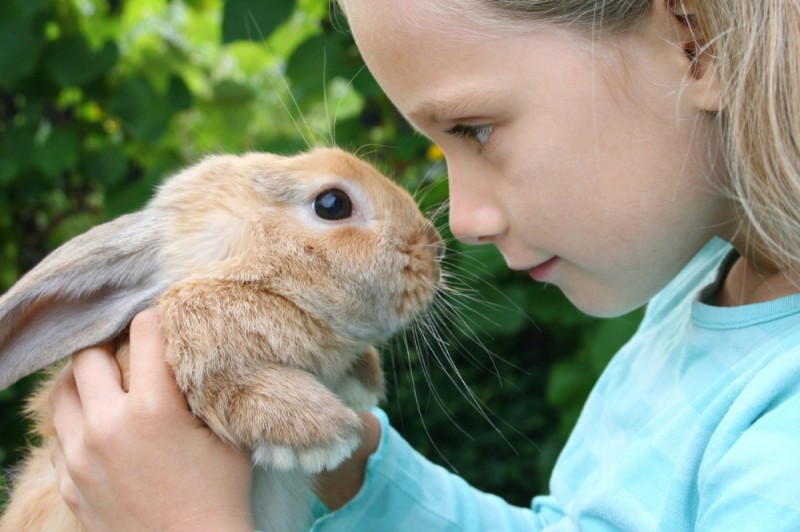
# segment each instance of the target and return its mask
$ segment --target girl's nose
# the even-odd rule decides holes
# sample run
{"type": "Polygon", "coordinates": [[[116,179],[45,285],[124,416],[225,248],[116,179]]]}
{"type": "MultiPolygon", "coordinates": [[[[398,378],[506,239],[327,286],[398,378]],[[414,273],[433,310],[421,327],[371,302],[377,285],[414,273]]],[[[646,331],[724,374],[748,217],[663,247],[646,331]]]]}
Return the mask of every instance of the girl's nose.
{"type": "Polygon", "coordinates": [[[484,244],[495,243],[498,238],[506,234],[508,230],[508,222],[507,215],[496,197],[482,187],[472,187],[468,184],[460,184],[451,177],[450,184],[450,205],[449,222],[451,231],[458,240],[468,244],[484,244]]]}

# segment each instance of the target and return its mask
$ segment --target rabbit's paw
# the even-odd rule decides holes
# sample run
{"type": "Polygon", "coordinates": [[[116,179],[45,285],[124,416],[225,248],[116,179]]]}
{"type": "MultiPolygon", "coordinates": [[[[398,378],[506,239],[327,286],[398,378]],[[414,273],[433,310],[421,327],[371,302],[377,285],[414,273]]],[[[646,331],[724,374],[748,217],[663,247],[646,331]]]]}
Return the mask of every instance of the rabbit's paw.
{"type": "Polygon", "coordinates": [[[334,469],[353,453],[360,443],[360,434],[354,434],[348,437],[340,439],[332,444],[316,446],[305,448],[296,448],[286,445],[278,445],[265,442],[259,443],[254,449],[252,455],[253,463],[260,466],[270,466],[282,470],[301,469],[307,473],[316,473],[326,470],[334,469]]]}

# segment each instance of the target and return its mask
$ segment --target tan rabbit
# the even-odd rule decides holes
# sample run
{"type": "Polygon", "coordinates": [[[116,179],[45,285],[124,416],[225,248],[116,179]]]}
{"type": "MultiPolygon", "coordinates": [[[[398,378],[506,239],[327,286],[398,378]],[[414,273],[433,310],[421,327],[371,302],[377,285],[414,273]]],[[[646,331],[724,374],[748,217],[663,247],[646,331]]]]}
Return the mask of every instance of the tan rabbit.
{"type": "MultiPolygon", "coordinates": [[[[144,209],[95,228],[58,248],[0,298],[0,388],[78,350],[117,338],[119,365],[127,369],[127,326],[137,312],[155,304],[161,313],[169,363],[195,415],[229,443],[252,450],[256,522],[260,530],[280,531],[308,529],[311,474],[336,466],[353,452],[362,429],[356,411],[373,407],[383,392],[383,379],[375,347],[429,307],[439,287],[442,240],[405,191],[360,160],[338,149],[317,149],[291,158],[259,153],[212,157],[168,179],[144,209]]],[[[51,378],[28,403],[43,445],[33,450],[14,481],[10,501],[0,523],[2,532],[81,530],[60,497],[47,448],[54,435],[47,404],[51,378]]]]}

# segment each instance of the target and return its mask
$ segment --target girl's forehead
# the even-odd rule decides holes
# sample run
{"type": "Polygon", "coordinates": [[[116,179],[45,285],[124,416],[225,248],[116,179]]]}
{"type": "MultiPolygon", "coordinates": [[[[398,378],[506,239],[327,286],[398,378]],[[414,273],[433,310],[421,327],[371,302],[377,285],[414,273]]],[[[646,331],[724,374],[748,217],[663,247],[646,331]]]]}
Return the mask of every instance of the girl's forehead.
{"type": "Polygon", "coordinates": [[[369,63],[371,59],[384,59],[396,63],[395,68],[403,68],[402,61],[438,63],[444,68],[451,70],[460,68],[472,69],[472,61],[463,62],[472,57],[472,52],[480,49],[479,56],[485,58],[488,54],[513,54],[514,47],[509,45],[509,40],[523,41],[527,37],[550,33],[568,35],[569,39],[562,39],[562,45],[595,48],[588,35],[552,24],[529,21],[517,21],[514,25],[498,23],[498,18],[489,15],[481,0],[376,0],[339,0],[344,9],[352,31],[362,55],[369,63]]]}
{"type": "MultiPolygon", "coordinates": [[[[492,63],[495,55],[506,53],[507,49],[501,45],[493,46],[481,41],[470,41],[467,45],[454,22],[447,27],[413,11],[407,6],[398,9],[407,12],[405,16],[397,16],[397,10],[387,0],[347,0],[351,28],[363,58],[373,75],[396,106],[414,122],[421,118],[444,113],[449,106],[459,105],[451,96],[454,90],[482,83],[488,73],[487,64],[492,63]]],[[[425,1],[409,0],[411,2],[426,5],[425,1]]]]}
{"type": "Polygon", "coordinates": [[[545,29],[555,29],[556,25],[533,17],[512,16],[493,5],[494,0],[404,0],[400,2],[393,0],[336,0],[347,18],[352,19],[356,17],[365,18],[371,22],[370,26],[374,29],[379,27],[391,31],[400,32],[407,30],[412,32],[431,31],[443,34],[451,41],[461,41],[480,40],[506,34],[523,33],[545,29]]]}
{"type": "Polygon", "coordinates": [[[393,0],[338,0],[351,26],[355,25],[354,32],[362,33],[371,30],[389,37],[408,33],[418,35],[424,32],[433,32],[447,35],[450,39],[457,40],[464,37],[481,37],[491,33],[492,25],[484,23],[487,19],[478,7],[482,3],[475,1],[466,2],[455,0],[404,0],[400,2],[393,0]]]}

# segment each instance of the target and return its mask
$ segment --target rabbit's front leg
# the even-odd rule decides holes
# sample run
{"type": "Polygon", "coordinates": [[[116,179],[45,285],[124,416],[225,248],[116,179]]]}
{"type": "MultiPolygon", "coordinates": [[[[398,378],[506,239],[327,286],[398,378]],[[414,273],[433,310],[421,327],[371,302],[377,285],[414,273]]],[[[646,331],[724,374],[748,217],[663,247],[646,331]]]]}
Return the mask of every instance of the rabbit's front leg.
{"type": "Polygon", "coordinates": [[[300,468],[309,474],[334,468],[351,455],[360,442],[362,427],[360,418],[312,375],[300,369],[273,366],[257,370],[231,389],[227,385],[214,391],[212,386],[205,392],[189,394],[189,401],[194,412],[204,420],[217,433],[252,450],[254,463],[286,470],[300,468]]]}
{"type": "Polygon", "coordinates": [[[345,358],[320,323],[287,300],[251,284],[224,279],[195,279],[179,283],[163,294],[159,302],[165,336],[168,340],[167,359],[194,413],[222,438],[238,446],[251,449],[255,463],[286,469],[298,467],[309,473],[334,468],[352,453],[360,441],[362,427],[360,418],[314,376],[322,356],[333,361],[345,358]]]}

